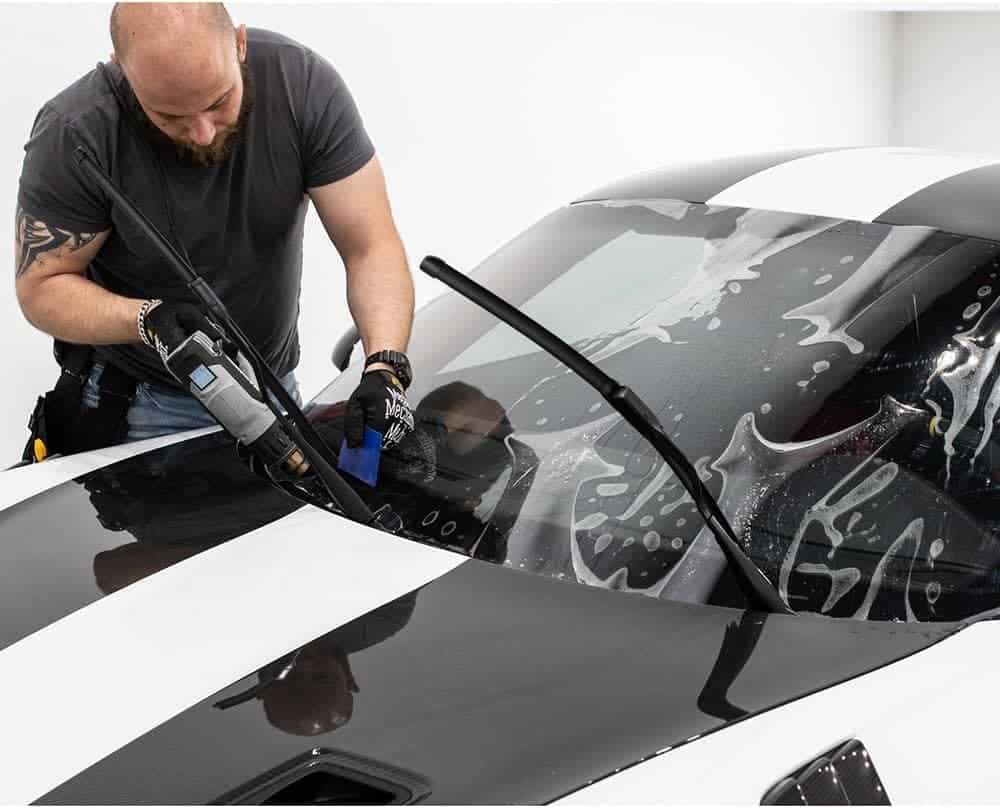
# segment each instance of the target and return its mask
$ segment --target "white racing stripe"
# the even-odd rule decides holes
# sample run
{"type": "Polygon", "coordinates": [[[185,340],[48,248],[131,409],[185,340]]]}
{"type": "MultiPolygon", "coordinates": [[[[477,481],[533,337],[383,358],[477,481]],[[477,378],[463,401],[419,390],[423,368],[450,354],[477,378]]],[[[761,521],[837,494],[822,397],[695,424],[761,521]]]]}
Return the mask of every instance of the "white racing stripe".
{"type": "Polygon", "coordinates": [[[786,211],[871,222],[887,210],[913,194],[937,182],[967,171],[1000,162],[1000,156],[973,154],[951,154],[916,148],[881,147],[839,150],[794,159],[756,173],[736,183],[708,200],[708,204],[786,211]]]}
{"type": "Polygon", "coordinates": [[[0,804],[28,803],[165,721],[276,658],[444,574],[467,561],[466,557],[387,534],[308,506],[276,522],[187,559],[65,617],[0,652],[0,804]]]}
{"type": "Polygon", "coordinates": [[[218,431],[221,427],[206,427],[201,429],[182,432],[67,456],[51,458],[42,463],[6,470],[0,480],[0,510],[4,510],[30,497],[86,474],[134,456],[182,441],[218,431]]]}
{"type": "MultiPolygon", "coordinates": [[[[996,672],[1000,659],[1000,622],[980,622],[915,654],[867,674],[775,708],[673,749],[656,750],[659,754],[559,800],[556,804],[758,804],[767,790],[796,769],[851,738],[862,740],[893,804],[983,804],[996,801],[1000,790],[1000,772],[995,761],[995,728],[1000,720],[1000,709],[996,697],[996,672]]],[[[732,699],[739,705],[739,679],[732,699]]]]}

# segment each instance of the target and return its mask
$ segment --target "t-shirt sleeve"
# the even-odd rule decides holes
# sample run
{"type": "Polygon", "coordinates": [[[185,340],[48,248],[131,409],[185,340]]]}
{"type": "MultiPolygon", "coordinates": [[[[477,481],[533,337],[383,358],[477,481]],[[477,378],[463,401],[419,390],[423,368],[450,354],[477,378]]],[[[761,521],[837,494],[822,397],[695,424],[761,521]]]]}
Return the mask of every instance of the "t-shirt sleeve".
{"type": "Polygon", "coordinates": [[[349,176],[366,164],[375,153],[374,147],[365,129],[355,102],[342,78],[328,61],[313,52],[308,66],[302,136],[305,185],[309,188],[325,185],[349,176]]]}
{"type": "Polygon", "coordinates": [[[25,151],[18,191],[18,205],[27,213],[51,226],[78,233],[103,231],[110,227],[109,211],[103,194],[87,182],[73,156],[75,149],[83,143],[71,124],[57,111],[46,104],[36,118],[25,151]]]}

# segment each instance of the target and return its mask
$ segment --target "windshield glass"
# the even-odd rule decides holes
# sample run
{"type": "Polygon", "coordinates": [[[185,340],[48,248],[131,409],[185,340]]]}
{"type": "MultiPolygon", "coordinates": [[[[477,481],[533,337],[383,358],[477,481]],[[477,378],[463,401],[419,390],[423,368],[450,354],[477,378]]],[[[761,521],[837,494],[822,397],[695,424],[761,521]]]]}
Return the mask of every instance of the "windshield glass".
{"type": "MultiPolygon", "coordinates": [[[[1000,347],[998,244],[917,227],[897,227],[796,214],[655,200],[582,203],[558,210],[493,255],[471,276],[546,326],[644,399],[714,493],[746,550],[794,610],[873,620],[954,620],[1000,606],[995,476],[1000,455],[993,429],[1000,393],[995,366],[1000,347]]],[[[414,458],[385,456],[377,489],[352,482],[373,509],[388,506],[402,518],[405,535],[499,563],[588,585],[681,600],[742,604],[730,572],[685,491],[662,460],[593,389],[512,329],[450,292],[421,309],[416,319],[409,353],[416,378],[409,392],[422,438],[436,449],[430,471],[414,458]]],[[[310,404],[309,416],[334,434],[361,368],[355,363],[310,404]]]]}

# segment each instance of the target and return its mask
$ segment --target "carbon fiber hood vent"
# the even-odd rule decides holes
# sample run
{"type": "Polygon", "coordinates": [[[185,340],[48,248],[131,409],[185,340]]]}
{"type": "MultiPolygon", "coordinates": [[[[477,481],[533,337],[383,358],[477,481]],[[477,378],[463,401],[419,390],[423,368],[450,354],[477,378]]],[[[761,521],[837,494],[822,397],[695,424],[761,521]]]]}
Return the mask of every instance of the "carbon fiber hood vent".
{"type": "Polygon", "coordinates": [[[859,740],[855,739],[822,755],[779,782],[766,793],[761,800],[761,805],[889,805],[890,801],[866,749],[859,740]]]}

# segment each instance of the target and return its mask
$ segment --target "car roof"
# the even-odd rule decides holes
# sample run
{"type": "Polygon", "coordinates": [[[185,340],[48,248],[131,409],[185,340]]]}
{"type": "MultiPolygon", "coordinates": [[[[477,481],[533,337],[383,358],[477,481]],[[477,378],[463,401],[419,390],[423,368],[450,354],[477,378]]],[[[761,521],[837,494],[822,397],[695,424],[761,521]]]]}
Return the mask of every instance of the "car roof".
{"type": "Polygon", "coordinates": [[[586,201],[660,198],[680,199],[696,203],[778,210],[895,225],[926,226],[957,234],[1000,240],[1000,218],[994,214],[1000,205],[1000,155],[952,152],[912,147],[859,147],[804,149],[740,155],[664,167],[621,179],[577,198],[573,204],[586,201]]]}

